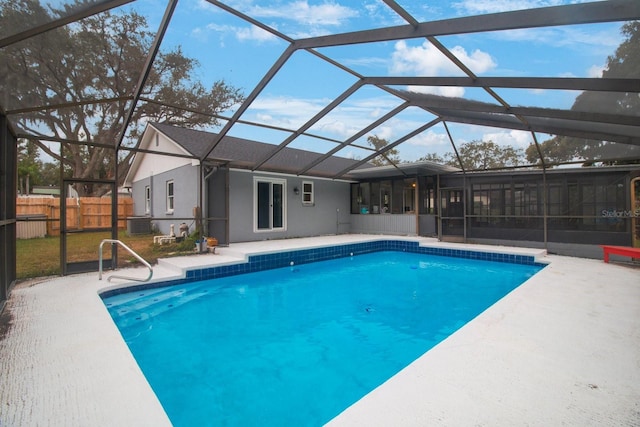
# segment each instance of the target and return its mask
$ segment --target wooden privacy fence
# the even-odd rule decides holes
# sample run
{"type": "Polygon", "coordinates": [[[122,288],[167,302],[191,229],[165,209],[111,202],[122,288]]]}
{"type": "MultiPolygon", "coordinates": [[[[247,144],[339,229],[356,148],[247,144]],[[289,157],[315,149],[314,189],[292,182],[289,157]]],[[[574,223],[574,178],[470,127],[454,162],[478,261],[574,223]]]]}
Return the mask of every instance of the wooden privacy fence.
{"type": "MultiPolygon", "coordinates": [[[[66,224],[68,230],[77,231],[85,229],[106,228],[111,227],[111,199],[107,197],[81,197],[66,199],[66,224]]],[[[46,235],[51,236],[56,236],[60,234],[60,198],[35,198],[19,197],[16,202],[17,220],[31,218],[37,220],[41,219],[46,222],[46,235]]],[[[126,218],[133,215],[133,200],[129,198],[118,198],[118,229],[126,229],[126,218]]],[[[28,238],[33,236],[27,235],[18,235],[17,238],[28,238]]],[[[25,227],[26,230],[33,227],[25,227]]]]}

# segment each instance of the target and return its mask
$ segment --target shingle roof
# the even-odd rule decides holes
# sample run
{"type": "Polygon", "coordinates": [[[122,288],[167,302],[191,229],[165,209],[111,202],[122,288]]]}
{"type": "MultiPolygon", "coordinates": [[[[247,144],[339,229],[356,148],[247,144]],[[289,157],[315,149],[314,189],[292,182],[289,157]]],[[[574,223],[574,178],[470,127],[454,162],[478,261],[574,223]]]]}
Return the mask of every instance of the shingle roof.
{"type": "MultiPolygon", "coordinates": [[[[226,163],[232,168],[253,169],[256,164],[275,149],[275,145],[268,144],[229,136],[225,136],[215,147],[207,158],[215,162],[226,163]]],[[[201,158],[210,147],[217,135],[213,133],[157,123],[151,125],[196,157],[201,158]]],[[[299,170],[320,158],[323,154],[286,147],[261,166],[258,170],[265,171],[297,174],[299,170]]],[[[354,165],[360,161],[343,157],[331,156],[306,172],[305,175],[333,178],[340,172],[354,165]]],[[[374,165],[366,163],[358,168],[368,168],[374,165]]],[[[350,175],[346,175],[341,178],[348,179],[350,175]]]]}

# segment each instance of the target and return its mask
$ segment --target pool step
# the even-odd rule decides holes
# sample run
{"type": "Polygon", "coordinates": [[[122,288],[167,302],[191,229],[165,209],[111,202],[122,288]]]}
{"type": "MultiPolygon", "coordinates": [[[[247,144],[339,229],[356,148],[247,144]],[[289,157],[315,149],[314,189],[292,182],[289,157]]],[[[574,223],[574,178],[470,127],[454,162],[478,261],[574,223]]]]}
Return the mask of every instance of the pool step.
{"type": "Polygon", "coordinates": [[[162,268],[167,269],[176,273],[182,273],[184,269],[175,263],[171,262],[171,258],[161,258],[157,260],[157,265],[162,268]]]}
{"type": "Polygon", "coordinates": [[[112,316],[118,323],[119,327],[141,326],[141,322],[145,329],[144,322],[150,320],[162,313],[172,310],[195,300],[209,295],[209,291],[197,287],[189,289],[180,287],[176,288],[164,288],[145,290],[121,296],[107,304],[112,316]]]}
{"type": "Polygon", "coordinates": [[[213,267],[217,266],[234,264],[246,262],[245,255],[242,253],[229,251],[225,248],[219,252],[221,253],[213,254],[206,254],[178,257],[158,259],[158,265],[182,275],[187,271],[213,267]]]}

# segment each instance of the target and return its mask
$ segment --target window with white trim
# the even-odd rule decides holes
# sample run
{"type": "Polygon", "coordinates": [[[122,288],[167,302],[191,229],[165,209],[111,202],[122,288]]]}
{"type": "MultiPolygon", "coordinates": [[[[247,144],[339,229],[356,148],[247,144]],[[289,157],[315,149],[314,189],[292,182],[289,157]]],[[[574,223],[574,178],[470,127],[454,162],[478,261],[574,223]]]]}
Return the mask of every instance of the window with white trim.
{"type": "Polygon", "coordinates": [[[145,186],[145,213],[150,215],[151,211],[151,189],[149,185],[145,186]]]}
{"type": "Polygon", "coordinates": [[[303,181],[302,184],[302,204],[305,205],[310,206],[314,204],[314,186],[313,182],[309,181],[303,181]]]}
{"type": "Polygon", "coordinates": [[[175,181],[171,180],[166,182],[166,205],[167,213],[172,213],[174,210],[174,182],[175,181]]]}
{"type": "Polygon", "coordinates": [[[275,231],[281,231],[286,229],[286,181],[281,179],[258,177],[254,177],[254,232],[275,231]]]}

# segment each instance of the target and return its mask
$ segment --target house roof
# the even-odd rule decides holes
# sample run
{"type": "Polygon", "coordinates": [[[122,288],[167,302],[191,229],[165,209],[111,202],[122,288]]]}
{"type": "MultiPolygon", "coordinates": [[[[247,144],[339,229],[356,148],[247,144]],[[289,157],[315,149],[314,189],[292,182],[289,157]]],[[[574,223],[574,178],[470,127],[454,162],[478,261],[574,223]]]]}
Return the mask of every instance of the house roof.
{"type": "MultiPolygon", "coordinates": [[[[500,176],[525,176],[529,175],[539,177],[543,172],[543,168],[535,167],[512,169],[505,171],[504,169],[488,170],[479,170],[463,171],[462,169],[428,161],[404,163],[366,168],[361,168],[350,173],[352,177],[359,179],[394,178],[406,176],[453,175],[465,174],[469,177],[474,177],[489,176],[493,177],[500,176]]],[[[640,165],[635,164],[608,166],[586,167],[571,165],[560,168],[546,169],[544,173],[548,174],[581,174],[588,173],[592,174],[603,173],[628,172],[634,172],[634,174],[640,174],[640,165]]]]}
{"type": "Polygon", "coordinates": [[[421,161],[423,162],[401,163],[390,165],[369,167],[351,171],[351,175],[359,179],[374,178],[386,178],[402,176],[417,176],[445,174],[462,171],[461,169],[450,166],[427,161],[421,161]]]}
{"type": "MultiPolygon", "coordinates": [[[[299,174],[301,168],[308,168],[303,175],[331,178],[338,178],[349,179],[351,175],[340,175],[343,170],[351,170],[356,164],[356,170],[372,168],[372,164],[337,156],[330,156],[324,159],[322,154],[293,148],[285,147],[260,167],[260,171],[266,171],[293,174],[299,174]],[[320,161],[317,165],[313,163],[320,161]]],[[[275,147],[274,145],[228,136],[224,136],[206,158],[210,162],[225,164],[234,168],[253,170],[256,163],[273,151],[275,147]]],[[[169,138],[195,157],[199,159],[203,157],[208,149],[211,142],[217,139],[219,134],[157,123],[152,123],[151,126],[169,138]]]]}
{"type": "MultiPolygon", "coordinates": [[[[458,168],[429,161],[408,162],[379,166],[357,160],[334,156],[330,156],[309,170],[305,175],[334,178],[341,176],[345,179],[352,179],[356,180],[408,176],[417,176],[453,174],[464,172],[458,168]],[[348,174],[340,175],[343,170],[349,170],[348,174]],[[356,169],[350,169],[357,163],[356,169]]],[[[273,145],[235,137],[225,136],[208,155],[207,160],[214,163],[227,165],[233,168],[253,170],[258,160],[274,149],[273,145]]],[[[219,136],[218,134],[158,123],[149,124],[174,142],[183,150],[197,159],[201,158],[211,142],[219,136]]],[[[285,147],[267,162],[260,167],[260,171],[267,171],[294,174],[304,166],[312,163],[324,157],[320,154],[308,151],[285,147]]],[[[626,171],[639,170],[639,165],[619,165],[615,166],[593,168],[573,167],[547,170],[547,173],[554,172],[560,173],[581,172],[626,171]]],[[[511,170],[509,174],[541,174],[541,168],[511,170]]],[[[472,175],[503,175],[505,171],[468,171],[472,175]]]]}

